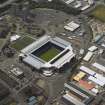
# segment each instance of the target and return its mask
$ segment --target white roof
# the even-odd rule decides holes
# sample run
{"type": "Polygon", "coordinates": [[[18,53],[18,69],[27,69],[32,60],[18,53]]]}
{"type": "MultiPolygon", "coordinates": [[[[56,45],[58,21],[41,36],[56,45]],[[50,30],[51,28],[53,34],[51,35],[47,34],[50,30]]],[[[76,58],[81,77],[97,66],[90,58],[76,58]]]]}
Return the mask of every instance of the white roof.
{"type": "Polygon", "coordinates": [[[87,9],[91,6],[89,5],[87,5],[81,8],[82,11],[87,9]]]}
{"type": "Polygon", "coordinates": [[[81,66],[80,69],[81,70],[93,76],[94,75],[97,73],[95,72],[89,68],[85,67],[86,66],[81,66]]]}
{"type": "Polygon", "coordinates": [[[105,77],[100,74],[98,74],[98,73],[94,76],[105,84],[105,77]]]}
{"type": "Polygon", "coordinates": [[[64,26],[65,29],[70,31],[74,31],[74,29],[73,28],[68,26],[64,26]]]}
{"type": "Polygon", "coordinates": [[[100,74],[96,73],[94,76],[93,78],[93,76],[89,76],[89,78],[88,79],[100,85],[101,86],[105,85],[105,77],[100,74]]]}
{"type": "Polygon", "coordinates": [[[105,43],[102,43],[101,46],[104,47],[105,47],[105,43]]]}
{"type": "Polygon", "coordinates": [[[35,48],[36,48],[42,45],[47,42],[50,38],[51,37],[46,35],[42,37],[36,41],[22,49],[21,52],[27,54],[35,48]]]}
{"type": "Polygon", "coordinates": [[[54,66],[59,69],[61,67],[67,62],[71,62],[70,61],[75,55],[73,52],[73,50],[71,46],[68,46],[68,47],[54,58],[50,61],[48,62],[50,63],[55,59],[65,52],[69,49],[69,51],[61,57],[55,62],[51,65],[54,66]]]}
{"type": "Polygon", "coordinates": [[[89,5],[92,5],[94,2],[94,0],[88,0],[89,5]]]}
{"type": "Polygon", "coordinates": [[[22,52],[21,54],[20,52],[19,57],[24,57],[25,56],[22,52]]]}
{"type": "Polygon", "coordinates": [[[65,26],[64,27],[66,30],[73,31],[80,27],[81,26],[73,21],[72,21],[65,26]]]}
{"type": "Polygon", "coordinates": [[[88,50],[92,52],[98,49],[97,48],[96,46],[95,46],[91,46],[88,50]]]}
{"type": "Polygon", "coordinates": [[[82,5],[79,1],[79,3],[75,5],[75,8],[78,8],[82,6],[82,5]]]}
{"type": "Polygon", "coordinates": [[[15,41],[21,37],[22,36],[16,35],[14,35],[10,37],[10,40],[11,42],[15,41]]]}
{"type": "Polygon", "coordinates": [[[92,81],[101,86],[104,86],[105,84],[105,83],[96,78],[92,76],[89,76],[88,79],[92,81]]]}
{"type": "Polygon", "coordinates": [[[99,92],[98,89],[94,88],[90,90],[96,94],[99,92]]]}
{"type": "Polygon", "coordinates": [[[53,66],[51,64],[47,62],[48,63],[43,64],[45,65],[43,66],[48,68],[49,66],[49,68],[53,66]]]}
{"type": "Polygon", "coordinates": [[[104,72],[105,72],[105,66],[102,65],[96,62],[92,64],[93,66],[99,69],[104,72]]]}
{"type": "Polygon", "coordinates": [[[28,56],[24,58],[23,61],[27,63],[28,64],[29,64],[34,67],[38,69],[40,69],[43,64],[44,63],[40,61],[31,56],[28,56]]]}
{"type": "Polygon", "coordinates": [[[69,94],[65,94],[64,96],[63,94],[63,98],[64,98],[69,101],[77,105],[85,105],[85,104],[81,102],[74,97],[70,96],[69,94]]]}
{"type": "Polygon", "coordinates": [[[92,58],[93,54],[94,53],[89,51],[85,56],[83,59],[83,60],[88,61],[92,58]]]}
{"type": "Polygon", "coordinates": [[[72,44],[58,37],[55,37],[53,38],[49,36],[44,36],[37,41],[28,46],[22,50],[21,51],[22,53],[26,55],[26,57],[24,57],[23,61],[38,69],[45,67],[46,68],[54,67],[59,69],[61,67],[66,63],[70,61],[75,55],[73,51],[73,49],[71,45],[72,44]],[[62,50],[64,51],[62,51],[57,55],[49,61],[47,62],[43,60],[38,57],[31,54],[31,53],[39,48],[48,42],[49,41],[65,49],[62,50]],[[63,54],[65,55],[62,55],[63,54]]]}
{"type": "Polygon", "coordinates": [[[66,25],[69,25],[67,26],[74,28],[79,28],[77,27],[81,26],[73,21],[72,21],[66,25]]]}
{"type": "Polygon", "coordinates": [[[52,0],[47,0],[50,2],[52,2],[52,0]]]}
{"type": "Polygon", "coordinates": [[[79,52],[82,56],[84,53],[84,49],[80,49],[80,52],[79,52]]]}
{"type": "Polygon", "coordinates": [[[19,68],[14,68],[10,71],[17,76],[21,75],[22,73],[23,75],[23,70],[22,72],[19,68]]]}
{"type": "Polygon", "coordinates": [[[53,65],[58,68],[58,69],[62,67],[65,63],[70,62],[70,60],[76,55],[71,51],[69,51],[69,52],[60,58],[54,63],[51,65],[53,65]]]}
{"type": "Polygon", "coordinates": [[[69,0],[64,3],[69,4],[73,2],[75,0],[69,0]]]}

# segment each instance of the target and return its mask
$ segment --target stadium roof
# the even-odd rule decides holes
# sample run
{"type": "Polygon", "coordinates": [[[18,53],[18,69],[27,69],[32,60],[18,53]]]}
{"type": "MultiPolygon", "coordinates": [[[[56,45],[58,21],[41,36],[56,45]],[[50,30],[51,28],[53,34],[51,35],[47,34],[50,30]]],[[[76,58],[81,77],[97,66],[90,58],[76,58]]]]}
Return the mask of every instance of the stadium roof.
{"type": "MultiPolygon", "coordinates": [[[[71,46],[71,43],[68,42],[58,37],[55,37],[53,38],[49,36],[44,36],[42,37],[38,40],[34,42],[22,50],[20,51],[25,55],[27,56],[23,59],[24,62],[36,68],[36,69],[47,68],[54,67],[58,69],[62,67],[62,66],[68,62],[70,62],[70,61],[75,55],[73,52],[73,50],[71,46]],[[48,42],[52,42],[51,43],[55,44],[55,45],[60,47],[63,48],[63,51],[62,51],[50,60],[48,61],[49,62],[45,61],[39,57],[34,55],[32,55],[32,52],[37,50],[38,49],[39,49],[48,42]]],[[[48,45],[47,46],[48,48],[48,45]]]]}

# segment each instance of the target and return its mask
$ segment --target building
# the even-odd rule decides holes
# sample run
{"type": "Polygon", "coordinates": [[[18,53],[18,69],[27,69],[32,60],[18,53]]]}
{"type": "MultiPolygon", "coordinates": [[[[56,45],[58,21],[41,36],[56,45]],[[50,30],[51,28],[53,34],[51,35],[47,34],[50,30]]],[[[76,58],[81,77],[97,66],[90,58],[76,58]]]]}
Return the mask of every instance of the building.
{"type": "Polygon", "coordinates": [[[24,77],[24,72],[19,68],[13,68],[12,70],[11,68],[11,73],[18,78],[21,79],[24,77]]]}
{"type": "Polygon", "coordinates": [[[97,50],[99,48],[95,46],[91,46],[91,47],[87,49],[92,52],[93,52],[97,50]]]}
{"type": "Polygon", "coordinates": [[[100,64],[96,62],[91,65],[93,66],[99,70],[102,70],[100,71],[105,72],[105,66],[100,64]]]}
{"type": "Polygon", "coordinates": [[[28,98],[28,105],[38,105],[38,102],[35,96],[32,96],[28,98]]]}
{"type": "Polygon", "coordinates": [[[65,29],[72,32],[79,28],[81,26],[73,21],[72,21],[70,22],[66,25],[64,26],[64,30],[65,29]]]}
{"type": "Polygon", "coordinates": [[[85,56],[83,59],[85,61],[89,61],[92,57],[93,56],[93,52],[89,51],[85,56]]]}
{"type": "Polygon", "coordinates": [[[53,70],[58,69],[59,69],[65,65],[65,64],[70,62],[73,57],[74,59],[75,55],[73,51],[73,47],[72,49],[71,43],[68,42],[58,37],[54,37],[54,38],[51,37],[46,35],[46,36],[41,37],[41,38],[28,46],[22,50],[21,51],[22,54],[24,54],[23,61],[24,62],[35,68],[35,69],[43,71],[45,75],[51,75],[53,70]]]}
{"type": "Polygon", "coordinates": [[[94,0],[60,0],[63,2],[68,6],[71,6],[79,10],[84,11],[88,9],[93,5],[94,5],[94,0]]]}
{"type": "Polygon", "coordinates": [[[66,103],[68,104],[66,105],[90,105],[90,102],[93,101],[94,97],[87,92],[85,91],[81,88],[71,82],[69,83],[65,83],[64,85],[65,89],[65,93],[62,97],[62,100],[66,103]]]}

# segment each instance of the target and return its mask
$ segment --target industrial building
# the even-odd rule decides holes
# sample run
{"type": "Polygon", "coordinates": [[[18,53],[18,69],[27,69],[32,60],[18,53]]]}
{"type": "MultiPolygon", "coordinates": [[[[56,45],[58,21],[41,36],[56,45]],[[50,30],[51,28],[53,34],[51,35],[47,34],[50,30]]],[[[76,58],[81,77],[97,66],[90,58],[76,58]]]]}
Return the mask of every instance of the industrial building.
{"type": "Polygon", "coordinates": [[[64,26],[64,30],[65,29],[72,32],[79,28],[81,26],[73,21],[72,21],[70,22],[66,25],[64,26]]]}
{"type": "Polygon", "coordinates": [[[77,86],[71,82],[72,83],[65,83],[64,85],[65,89],[65,93],[62,97],[62,99],[65,103],[69,103],[66,105],[89,105],[90,102],[94,99],[92,95],[91,95],[87,92],[77,86]]]}
{"type": "Polygon", "coordinates": [[[71,104],[72,105],[89,105],[91,104],[87,102],[93,102],[91,101],[95,99],[92,97],[96,97],[99,93],[100,94],[104,88],[105,84],[105,77],[104,75],[105,71],[105,67],[103,61],[100,61],[99,57],[97,57],[104,53],[104,51],[97,46],[95,45],[93,45],[89,47],[87,52],[85,56],[83,57],[83,61],[80,63],[82,64],[77,67],[77,72],[71,77],[69,82],[67,83],[65,83],[64,88],[65,86],[64,92],[65,90],[63,97],[62,95],[63,99],[63,100],[67,105],[71,104]],[[84,98],[84,94],[86,96],[88,96],[88,98],[84,98]],[[82,92],[82,96],[81,94],[82,92]]]}
{"type": "Polygon", "coordinates": [[[69,6],[71,6],[77,9],[80,9],[82,11],[89,9],[94,3],[94,0],[60,0],[69,6]]]}
{"type": "Polygon", "coordinates": [[[93,54],[94,53],[89,51],[85,56],[83,59],[84,61],[88,61],[92,58],[93,54]]]}
{"type": "Polygon", "coordinates": [[[51,75],[53,70],[56,69],[56,70],[62,68],[65,64],[70,62],[75,56],[74,52],[73,51],[73,47],[72,49],[71,43],[68,42],[58,37],[54,37],[54,38],[51,37],[46,35],[46,36],[41,37],[41,38],[28,46],[22,50],[21,51],[21,55],[25,55],[23,57],[23,62],[24,62],[37,69],[37,70],[41,70],[43,71],[45,75],[51,75]]]}

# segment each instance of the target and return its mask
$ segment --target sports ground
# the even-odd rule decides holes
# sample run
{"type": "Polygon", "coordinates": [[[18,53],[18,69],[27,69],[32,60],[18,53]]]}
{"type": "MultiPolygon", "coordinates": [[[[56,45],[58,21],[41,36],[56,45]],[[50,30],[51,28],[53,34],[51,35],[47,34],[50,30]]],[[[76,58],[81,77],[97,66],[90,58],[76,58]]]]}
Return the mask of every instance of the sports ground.
{"type": "Polygon", "coordinates": [[[56,44],[49,42],[46,43],[42,46],[36,50],[32,52],[32,55],[36,56],[41,59],[47,62],[51,60],[52,59],[62,51],[63,51],[63,48],[59,46],[56,45],[56,44]]]}
{"type": "Polygon", "coordinates": [[[35,40],[27,36],[24,37],[18,40],[10,46],[14,48],[17,50],[18,51],[24,48],[30,44],[35,40]]]}
{"type": "Polygon", "coordinates": [[[48,50],[44,53],[41,53],[43,54],[39,57],[45,61],[47,61],[47,62],[52,59],[61,52],[60,51],[60,50],[57,49],[53,47],[52,48],[48,50]]]}

